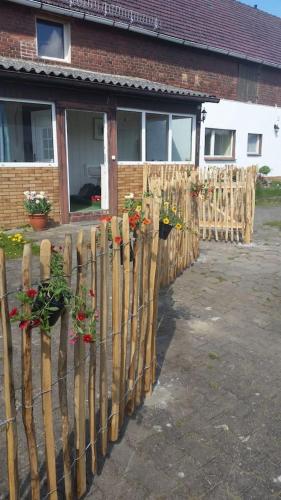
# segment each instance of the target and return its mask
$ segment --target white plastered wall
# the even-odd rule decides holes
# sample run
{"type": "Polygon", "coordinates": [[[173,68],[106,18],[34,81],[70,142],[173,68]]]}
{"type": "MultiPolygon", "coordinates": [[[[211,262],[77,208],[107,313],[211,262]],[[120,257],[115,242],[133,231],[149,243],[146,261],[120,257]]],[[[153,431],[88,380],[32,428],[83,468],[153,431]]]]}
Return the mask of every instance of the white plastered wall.
{"type": "Polygon", "coordinates": [[[207,116],[202,128],[200,147],[200,166],[206,166],[210,165],[223,166],[226,164],[234,164],[240,167],[243,166],[256,165],[260,166],[267,165],[271,168],[271,176],[281,176],[281,108],[227,100],[221,100],[218,104],[206,103],[204,106],[207,112],[207,116]],[[235,130],[236,134],[235,157],[235,161],[219,161],[205,160],[204,155],[205,128],[213,128],[235,130]],[[248,133],[262,134],[262,151],[261,156],[251,156],[247,155],[247,147],[248,133]],[[279,125],[280,129],[279,133],[275,132],[274,127],[275,123],[279,125]]]}

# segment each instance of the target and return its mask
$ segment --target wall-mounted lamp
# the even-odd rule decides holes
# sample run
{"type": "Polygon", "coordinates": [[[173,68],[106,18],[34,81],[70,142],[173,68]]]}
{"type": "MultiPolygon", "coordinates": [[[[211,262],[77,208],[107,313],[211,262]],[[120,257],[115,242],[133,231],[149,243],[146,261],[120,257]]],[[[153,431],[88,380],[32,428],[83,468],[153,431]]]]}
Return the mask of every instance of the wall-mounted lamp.
{"type": "Polygon", "coordinates": [[[201,122],[202,122],[204,123],[206,119],[207,113],[206,109],[204,107],[203,110],[201,112],[201,122]]]}
{"type": "Polygon", "coordinates": [[[276,134],[278,134],[280,129],[280,127],[278,123],[275,123],[274,126],[274,130],[276,134]]]}

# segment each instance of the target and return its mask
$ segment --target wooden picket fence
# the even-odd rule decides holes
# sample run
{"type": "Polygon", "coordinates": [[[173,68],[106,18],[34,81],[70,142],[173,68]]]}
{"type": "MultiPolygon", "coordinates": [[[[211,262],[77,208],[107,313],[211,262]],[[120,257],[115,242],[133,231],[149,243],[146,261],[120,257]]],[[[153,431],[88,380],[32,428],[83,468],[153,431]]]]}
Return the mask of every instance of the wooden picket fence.
{"type": "Polygon", "coordinates": [[[146,164],[144,168],[143,182],[144,188],[144,192],[148,191],[153,194],[156,199],[169,202],[170,206],[176,206],[179,213],[184,221],[184,231],[179,231],[173,229],[167,240],[160,240],[160,268],[161,272],[160,281],[160,286],[166,286],[175,280],[178,275],[192,264],[199,257],[199,223],[198,200],[191,197],[191,185],[198,180],[198,174],[196,169],[187,165],[154,165],[146,164]]]}
{"type": "Polygon", "coordinates": [[[199,183],[206,183],[209,188],[209,192],[206,198],[201,194],[199,196],[199,222],[202,240],[215,238],[215,240],[235,241],[249,243],[252,239],[254,222],[255,206],[256,167],[239,168],[231,166],[222,168],[218,167],[200,168],[198,172],[199,174],[199,183]]]}
{"type": "MultiPolygon", "coordinates": [[[[82,296],[86,288],[93,291],[87,299],[93,309],[100,311],[95,342],[85,344],[81,335],[76,345],[70,345],[68,339],[71,326],[71,312],[66,308],[58,323],[52,328],[51,335],[27,326],[21,333],[16,324],[12,328],[9,312],[16,304],[16,278],[10,275],[4,252],[0,249],[1,358],[0,369],[2,396],[4,403],[0,408],[0,437],[1,463],[0,490],[3,498],[36,500],[65,498],[69,500],[83,498],[92,475],[96,474],[100,462],[107,455],[109,442],[117,442],[124,425],[125,415],[132,415],[142,402],[145,396],[151,394],[156,378],[157,359],[156,344],[158,293],[160,284],[167,285],[198,256],[198,230],[192,220],[192,200],[186,198],[190,177],[184,171],[163,180],[161,186],[152,175],[145,179],[152,190],[179,204],[187,221],[192,227],[181,234],[172,231],[167,242],[159,242],[159,197],[143,197],[144,214],[152,220],[152,224],[143,226],[134,239],[130,240],[128,214],[124,214],[122,220],[122,244],[118,243],[120,232],[120,219],[113,217],[111,223],[112,238],[108,238],[108,222],[101,222],[98,238],[96,227],[91,228],[90,238],[81,230],[74,248],[71,235],[66,235],[63,250],[65,276],[77,295],[82,296]],[[133,262],[130,262],[130,248],[133,244],[133,262]],[[72,264],[75,251],[77,263],[72,264]],[[6,456],[6,466],[2,460],[6,456]]],[[[50,278],[51,241],[43,240],[40,247],[40,258],[32,256],[30,243],[24,246],[22,266],[18,273],[22,288],[26,290],[50,278]]]]}

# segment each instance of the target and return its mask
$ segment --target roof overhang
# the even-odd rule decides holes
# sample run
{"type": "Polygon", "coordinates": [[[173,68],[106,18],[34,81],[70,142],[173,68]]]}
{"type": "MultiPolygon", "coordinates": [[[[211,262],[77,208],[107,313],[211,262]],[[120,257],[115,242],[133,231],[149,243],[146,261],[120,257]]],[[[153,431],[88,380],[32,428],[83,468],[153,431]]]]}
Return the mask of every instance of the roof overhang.
{"type": "Polygon", "coordinates": [[[68,84],[74,86],[81,85],[103,90],[109,90],[113,92],[131,93],[130,94],[165,98],[178,99],[196,102],[211,102],[218,103],[219,99],[215,96],[178,87],[155,82],[144,79],[89,71],[67,66],[61,66],[42,63],[26,60],[7,58],[0,56],[0,71],[2,75],[45,81],[68,84]]]}
{"type": "Polygon", "coordinates": [[[50,13],[72,17],[87,21],[93,22],[131,31],[141,34],[159,39],[168,42],[175,43],[181,45],[208,51],[254,63],[263,65],[278,69],[281,69],[281,65],[272,62],[257,58],[249,57],[242,53],[237,51],[232,51],[207,44],[196,43],[189,40],[175,37],[151,29],[145,28],[119,20],[102,17],[89,12],[71,8],[58,6],[52,4],[46,3],[42,0],[6,0],[6,1],[23,5],[39,9],[50,13]]]}

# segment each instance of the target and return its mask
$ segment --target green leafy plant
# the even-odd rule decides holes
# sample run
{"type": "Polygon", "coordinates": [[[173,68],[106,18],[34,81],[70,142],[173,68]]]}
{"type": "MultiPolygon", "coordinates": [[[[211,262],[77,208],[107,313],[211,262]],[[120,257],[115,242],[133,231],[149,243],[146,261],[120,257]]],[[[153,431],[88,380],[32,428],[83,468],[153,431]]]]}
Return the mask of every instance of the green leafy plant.
{"type": "Polygon", "coordinates": [[[47,195],[43,191],[38,193],[34,191],[25,191],[24,194],[25,198],[24,202],[24,206],[27,211],[29,215],[33,215],[42,214],[47,215],[50,211],[52,207],[51,203],[48,199],[47,195]]]}
{"type": "MultiPolygon", "coordinates": [[[[24,234],[19,232],[11,234],[0,230],[0,246],[5,252],[6,258],[10,259],[14,259],[19,258],[22,256],[24,244],[31,242],[25,238],[24,234]]],[[[32,243],[32,252],[35,256],[39,254],[39,245],[35,243],[32,243]]]]}
{"type": "MultiPolygon", "coordinates": [[[[20,309],[16,307],[11,310],[9,314],[11,321],[19,323],[19,328],[22,329],[40,327],[45,333],[50,334],[51,328],[59,318],[62,312],[66,306],[70,310],[73,323],[73,328],[70,334],[70,343],[75,344],[81,334],[83,337],[83,341],[88,343],[94,341],[96,332],[96,324],[97,314],[96,310],[87,305],[87,291],[84,287],[81,296],[75,295],[69,286],[63,270],[63,259],[62,248],[52,247],[52,251],[50,267],[50,279],[46,280],[39,284],[37,289],[33,288],[26,290],[20,290],[16,296],[21,305],[20,309]]],[[[89,290],[88,296],[93,298],[94,292],[89,290]]]]}
{"type": "Polygon", "coordinates": [[[271,171],[270,167],[265,165],[259,168],[259,173],[263,175],[268,175],[271,171]]]}

